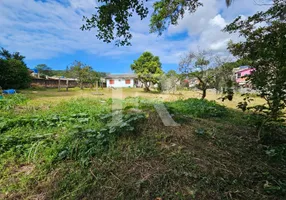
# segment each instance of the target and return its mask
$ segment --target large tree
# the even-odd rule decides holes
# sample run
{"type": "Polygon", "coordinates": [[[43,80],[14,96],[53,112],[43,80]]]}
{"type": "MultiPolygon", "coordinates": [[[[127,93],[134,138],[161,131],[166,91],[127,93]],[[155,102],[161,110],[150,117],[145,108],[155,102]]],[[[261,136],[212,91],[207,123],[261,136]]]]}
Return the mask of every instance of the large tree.
{"type": "Polygon", "coordinates": [[[54,74],[52,68],[49,67],[45,64],[39,64],[35,67],[41,75],[53,76],[54,74]]]}
{"type": "Polygon", "coordinates": [[[274,3],[267,11],[259,12],[252,16],[244,20],[240,17],[226,27],[225,30],[231,33],[237,32],[247,40],[237,43],[230,43],[229,48],[233,55],[249,60],[255,72],[249,77],[252,82],[260,92],[262,97],[267,101],[267,107],[263,106],[260,108],[266,108],[268,119],[278,119],[282,111],[286,105],[286,28],[286,4],[285,0],[274,0],[274,3]]]}
{"type": "Polygon", "coordinates": [[[0,51],[0,86],[5,89],[11,88],[18,89],[25,88],[29,87],[31,80],[30,72],[29,71],[25,63],[24,64],[24,59],[25,57],[21,55],[20,54],[19,52],[11,53],[7,50],[3,48],[0,51]]]}
{"type": "Polygon", "coordinates": [[[74,61],[74,62],[69,69],[69,73],[71,77],[76,78],[77,78],[80,85],[80,88],[83,89],[83,83],[85,82],[89,82],[91,79],[92,67],[82,63],[83,62],[78,61],[74,61]]]}
{"type": "Polygon", "coordinates": [[[152,53],[148,52],[144,52],[137,60],[136,59],[132,65],[131,63],[131,69],[138,75],[138,79],[144,84],[144,90],[146,91],[150,91],[150,85],[151,83],[156,84],[159,82],[159,78],[163,73],[162,69],[161,68],[161,63],[158,56],[154,56],[152,53]]]}
{"type": "Polygon", "coordinates": [[[214,76],[209,69],[210,69],[210,61],[208,57],[208,53],[204,51],[199,51],[201,52],[195,53],[191,52],[181,59],[180,63],[179,64],[179,69],[181,72],[189,77],[193,77],[197,79],[199,83],[195,86],[200,90],[202,90],[202,97],[200,98],[204,99],[206,96],[206,90],[212,85],[214,80],[214,76]]]}
{"type": "MultiPolygon", "coordinates": [[[[131,30],[130,32],[129,18],[136,14],[142,19],[146,18],[149,12],[147,6],[144,2],[144,0],[98,0],[99,4],[96,8],[96,12],[90,17],[84,17],[85,24],[80,28],[83,30],[90,30],[97,27],[97,38],[107,43],[111,42],[115,40],[117,45],[130,45],[130,41],[132,37],[131,30]]],[[[160,34],[171,24],[176,25],[179,18],[183,18],[185,12],[191,13],[196,11],[198,7],[203,6],[200,0],[158,0],[153,3],[153,7],[154,11],[151,17],[150,28],[150,32],[156,32],[160,34]]],[[[234,0],[225,0],[226,4],[229,6],[234,0]]]]}

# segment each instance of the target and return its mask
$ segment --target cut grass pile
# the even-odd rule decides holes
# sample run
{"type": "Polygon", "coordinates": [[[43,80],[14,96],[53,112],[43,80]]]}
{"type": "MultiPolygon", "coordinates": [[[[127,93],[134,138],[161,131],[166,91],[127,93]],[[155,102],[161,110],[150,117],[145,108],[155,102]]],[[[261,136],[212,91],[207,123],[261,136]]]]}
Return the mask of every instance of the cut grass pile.
{"type": "Polygon", "coordinates": [[[55,106],[51,103],[41,107],[31,107],[30,103],[22,104],[28,100],[16,101],[7,111],[3,106],[0,110],[1,117],[0,126],[0,199],[153,199],[157,198],[170,199],[285,199],[286,191],[286,151],[285,138],[281,136],[274,142],[273,138],[286,130],[284,126],[266,127],[262,141],[257,143],[253,117],[237,111],[228,109],[212,101],[193,99],[173,101],[164,103],[176,122],[180,123],[179,127],[165,127],[152,105],[160,100],[148,100],[137,97],[120,100],[89,98],[75,98],[59,102],[55,106]],[[122,104],[122,110],[111,104],[118,104],[122,104]]]}

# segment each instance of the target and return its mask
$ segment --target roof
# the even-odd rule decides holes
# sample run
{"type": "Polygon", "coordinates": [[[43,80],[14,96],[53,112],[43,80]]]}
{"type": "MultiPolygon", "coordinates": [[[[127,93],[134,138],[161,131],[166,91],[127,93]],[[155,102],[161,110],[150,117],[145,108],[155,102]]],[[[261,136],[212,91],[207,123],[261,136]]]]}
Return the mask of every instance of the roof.
{"type": "Polygon", "coordinates": [[[249,70],[254,70],[249,66],[241,66],[237,68],[234,68],[233,71],[234,73],[238,73],[249,70]]]}
{"type": "Polygon", "coordinates": [[[60,80],[58,79],[62,80],[66,80],[77,81],[77,79],[75,78],[71,78],[57,77],[47,77],[48,80],[60,80]]]}
{"type": "Polygon", "coordinates": [[[106,77],[106,79],[120,79],[133,78],[137,78],[137,75],[135,74],[108,74],[106,77]]]}
{"type": "Polygon", "coordinates": [[[254,70],[250,68],[246,68],[244,69],[239,69],[241,70],[234,72],[236,73],[240,73],[246,71],[250,71],[248,70],[252,71],[254,70]]]}
{"type": "Polygon", "coordinates": [[[240,66],[239,69],[241,70],[245,69],[249,69],[251,67],[247,66],[240,66]]]}

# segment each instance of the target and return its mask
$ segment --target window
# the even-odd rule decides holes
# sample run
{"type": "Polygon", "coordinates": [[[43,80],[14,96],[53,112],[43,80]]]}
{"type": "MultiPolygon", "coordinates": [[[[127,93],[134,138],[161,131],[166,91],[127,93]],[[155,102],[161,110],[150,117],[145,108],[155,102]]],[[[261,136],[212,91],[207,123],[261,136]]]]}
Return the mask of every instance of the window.
{"type": "Polygon", "coordinates": [[[114,84],[114,80],[110,79],[112,80],[109,80],[110,85],[114,84]]]}
{"type": "Polygon", "coordinates": [[[237,78],[241,78],[241,73],[239,71],[237,74],[237,78]]]}
{"type": "Polygon", "coordinates": [[[130,79],[126,79],[125,82],[125,84],[130,84],[131,83],[130,79]]]}

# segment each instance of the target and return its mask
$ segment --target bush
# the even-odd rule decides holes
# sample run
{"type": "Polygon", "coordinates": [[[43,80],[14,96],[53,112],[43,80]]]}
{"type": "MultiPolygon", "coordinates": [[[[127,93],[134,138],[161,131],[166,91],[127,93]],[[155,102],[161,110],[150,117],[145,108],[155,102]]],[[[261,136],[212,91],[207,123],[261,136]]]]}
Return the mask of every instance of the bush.
{"type": "Polygon", "coordinates": [[[0,110],[8,110],[12,109],[17,105],[25,103],[28,100],[27,97],[21,94],[15,94],[6,96],[2,99],[0,99],[0,110]]]}
{"type": "Polygon", "coordinates": [[[222,117],[226,115],[227,111],[225,107],[218,104],[214,101],[203,100],[199,99],[195,99],[189,98],[191,99],[183,100],[179,100],[174,102],[170,102],[166,104],[170,112],[176,114],[180,114],[187,115],[195,117],[207,118],[212,117],[222,117]]]}

